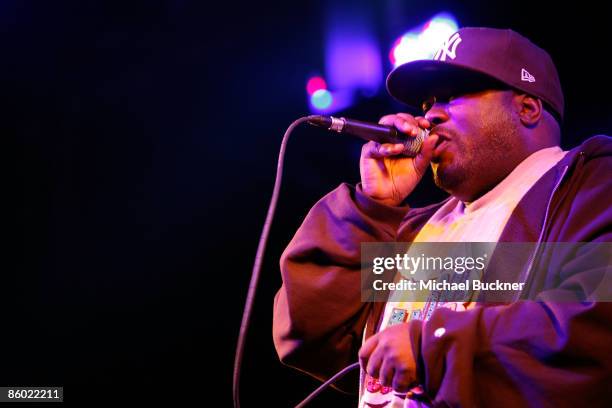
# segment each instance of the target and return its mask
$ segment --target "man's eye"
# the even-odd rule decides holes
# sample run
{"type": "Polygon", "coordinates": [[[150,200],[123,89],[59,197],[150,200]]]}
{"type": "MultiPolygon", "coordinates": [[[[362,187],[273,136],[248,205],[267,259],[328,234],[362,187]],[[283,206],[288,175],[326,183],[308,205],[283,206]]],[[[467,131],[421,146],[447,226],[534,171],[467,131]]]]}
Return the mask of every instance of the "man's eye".
{"type": "Polygon", "coordinates": [[[436,101],[436,97],[430,97],[422,103],[422,109],[423,113],[425,113],[430,110],[435,103],[436,101]]]}

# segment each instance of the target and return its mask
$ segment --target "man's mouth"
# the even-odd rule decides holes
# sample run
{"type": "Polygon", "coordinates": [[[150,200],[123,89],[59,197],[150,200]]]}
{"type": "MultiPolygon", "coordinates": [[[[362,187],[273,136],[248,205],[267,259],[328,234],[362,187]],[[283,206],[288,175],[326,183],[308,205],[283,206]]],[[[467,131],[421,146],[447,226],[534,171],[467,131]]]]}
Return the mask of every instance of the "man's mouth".
{"type": "Polygon", "coordinates": [[[433,133],[438,136],[438,139],[435,146],[434,145],[433,156],[433,160],[434,162],[438,161],[439,157],[447,146],[448,146],[450,139],[446,134],[440,133],[434,131],[433,133]]]}

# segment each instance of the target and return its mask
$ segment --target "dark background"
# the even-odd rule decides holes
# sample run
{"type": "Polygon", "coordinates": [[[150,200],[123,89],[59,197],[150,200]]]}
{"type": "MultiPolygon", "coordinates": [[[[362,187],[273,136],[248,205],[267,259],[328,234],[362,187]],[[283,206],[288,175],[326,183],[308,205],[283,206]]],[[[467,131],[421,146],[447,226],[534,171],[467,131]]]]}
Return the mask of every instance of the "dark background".
{"type": "MultiPolygon", "coordinates": [[[[570,148],[594,133],[610,133],[609,64],[609,17],[592,2],[548,5],[522,1],[431,1],[329,2],[300,0],[283,2],[125,1],[5,1],[0,2],[0,34],[3,134],[14,136],[17,154],[10,154],[9,182],[16,178],[16,214],[18,248],[7,252],[14,265],[4,269],[1,290],[3,323],[0,386],[64,385],[66,401],[85,407],[101,401],[175,401],[176,407],[195,400],[203,406],[230,406],[234,350],[251,267],[273,184],[278,148],[285,128],[297,117],[309,114],[304,84],[310,75],[324,70],[324,17],[329,4],[367,9],[372,17],[384,54],[395,37],[443,10],[452,12],[462,26],[512,27],[549,51],[558,65],[566,96],[566,120],[563,147],[570,148]]],[[[322,131],[303,128],[295,132],[288,149],[282,193],[267,252],[247,344],[242,379],[242,406],[292,406],[317,386],[317,382],[278,363],[271,337],[272,299],[280,284],[278,257],[314,201],[343,181],[358,181],[359,141],[331,138],[322,131]]],[[[401,109],[382,91],[339,114],[374,121],[381,115],[401,109]]],[[[355,406],[354,398],[327,391],[314,406],[355,406]]],[[[415,196],[413,204],[429,203],[444,196],[426,181],[415,196]]]]}

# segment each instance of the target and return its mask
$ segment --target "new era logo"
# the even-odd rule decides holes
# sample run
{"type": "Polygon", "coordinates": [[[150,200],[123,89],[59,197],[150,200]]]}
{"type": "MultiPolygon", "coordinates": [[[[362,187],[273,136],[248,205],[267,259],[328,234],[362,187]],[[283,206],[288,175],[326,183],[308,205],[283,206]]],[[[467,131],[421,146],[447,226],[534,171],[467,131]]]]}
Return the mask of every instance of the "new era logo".
{"type": "Polygon", "coordinates": [[[447,57],[453,60],[456,58],[456,51],[457,47],[461,42],[462,40],[459,34],[460,33],[456,33],[448,39],[437,52],[433,58],[434,60],[445,61],[447,57]]]}
{"type": "Polygon", "coordinates": [[[523,68],[521,71],[521,80],[527,82],[534,82],[536,81],[535,77],[528,72],[528,71],[523,68]]]}

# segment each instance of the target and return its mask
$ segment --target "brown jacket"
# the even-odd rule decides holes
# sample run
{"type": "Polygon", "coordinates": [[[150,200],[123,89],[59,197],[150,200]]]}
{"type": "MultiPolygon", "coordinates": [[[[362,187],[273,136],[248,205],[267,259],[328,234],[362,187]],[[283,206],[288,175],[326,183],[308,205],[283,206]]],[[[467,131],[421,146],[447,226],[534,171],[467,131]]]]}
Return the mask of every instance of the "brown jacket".
{"type": "MultiPolygon", "coordinates": [[[[547,300],[565,290],[578,286],[588,292],[603,273],[610,273],[609,265],[593,265],[576,270],[569,258],[563,263],[553,262],[541,251],[535,251],[529,258],[520,260],[520,274],[534,267],[548,271],[543,278],[530,276],[522,297],[539,301],[520,300],[501,304],[482,304],[464,313],[438,308],[427,322],[413,321],[409,323],[420,382],[435,406],[603,406],[612,403],[612,303],[590,301],[558,304],[547,300]],[[445,335],[438,339],[433,333],[439,326],[446,329],[445,335]]],[[[274,301],[274,342],[281,361],[322,380],[357,360],[366,321],[371,336],[384,307],[384,303],[361,303],[360,298],[360,242],[410,242],[442,203],[423,208],[389,207],[370,199],[357,188],[344,184],[319,201],[311,210],[281,258],[282,285],[274,301]]],[[[612,208],[610,200],[612,180],[612,138],[597,135],[571,151],[536,183],[515,208],[500,237],[500,242],[612,242],[612,208]]],[[[341,389],[355,392],[359,384],[354,374],[336,385],[341,389]]]]}

